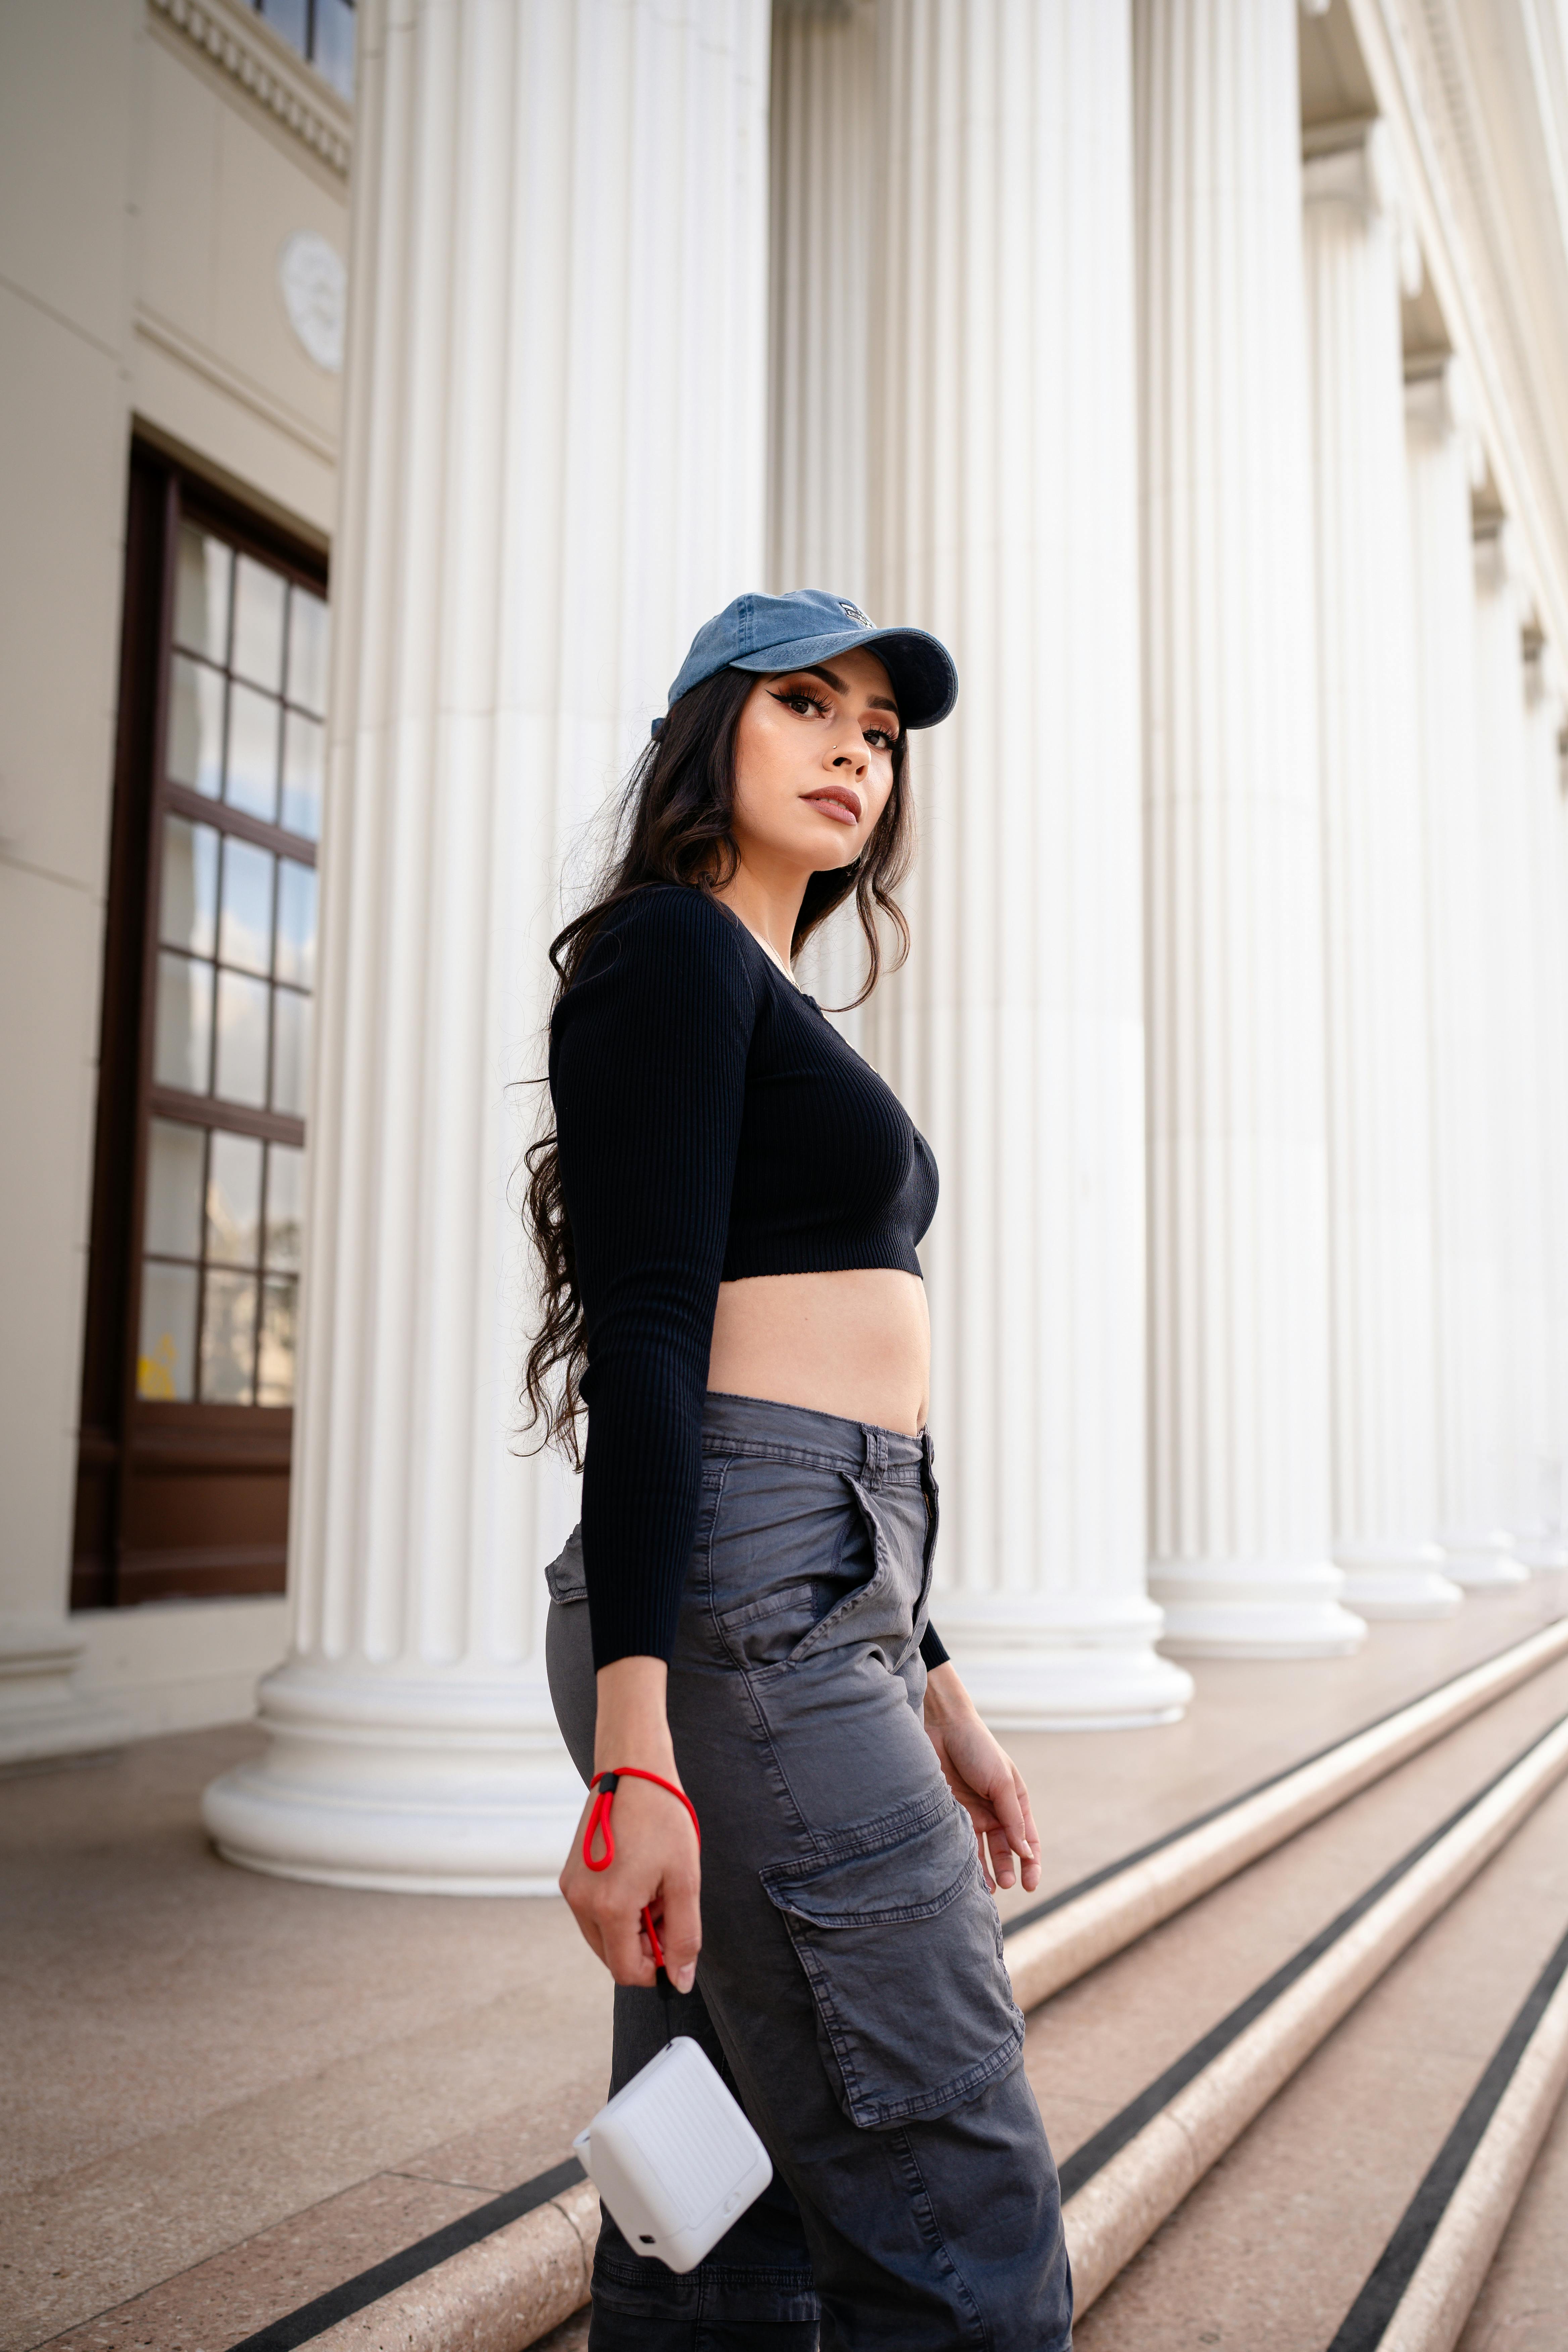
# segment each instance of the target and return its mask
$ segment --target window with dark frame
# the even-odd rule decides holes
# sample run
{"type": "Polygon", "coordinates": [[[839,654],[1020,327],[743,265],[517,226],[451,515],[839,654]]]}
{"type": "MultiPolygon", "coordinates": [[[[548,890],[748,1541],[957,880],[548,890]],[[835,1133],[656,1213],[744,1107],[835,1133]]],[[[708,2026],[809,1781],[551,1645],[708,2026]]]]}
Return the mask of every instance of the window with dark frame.
{"type": "Polygon", "coordinates": [[[353,100],[355,49],[355,0],[248,0],[254,10],[346,100],[353,100]]]}
{"type": "Polygon", "coordinates": [[[322,813],[328,614],[321,562],[148,451],[133,463],[92,1236],[79,1472],[74,1605],[108,1605],[158,1597],[282,1590],[302,1215],[302,1172],[317,940],[316,856],[322,813]]]}
{"type": "Polygon", "coordinates": [[[182,516],[178,528],[163,770],[158,811],[157,951],[136,1383],[142,1398],[244,1405],[291,1404],[301,1207],[301,1166],[316,937],[316,854],[322,792],[327,618],[324,598],[203,522],[182,516]]]}

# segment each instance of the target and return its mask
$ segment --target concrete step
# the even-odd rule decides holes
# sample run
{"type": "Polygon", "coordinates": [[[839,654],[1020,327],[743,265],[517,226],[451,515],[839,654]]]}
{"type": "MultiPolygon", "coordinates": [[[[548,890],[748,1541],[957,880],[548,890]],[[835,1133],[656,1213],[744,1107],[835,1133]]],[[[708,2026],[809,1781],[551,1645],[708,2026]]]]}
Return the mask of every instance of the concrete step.
{"type": "Polygon", "coordinates": [[[1568,1661],[1563,1661],[1240,1873],[1030,2012],[1025,2059],[1060,2162],[1311,1937],[1353,1897],[1568,1710],[1568,1661]]]}
{"type": "MultiPolygon", "coordinates": [[[[551,1906],[449,1905],[262,1884],[212,1862],[193,1830],[195,1793],[216,1767],[200,1735],[131,1751],[114,1770],[7,1789],[0,1842],[37,1898],[10,1907],[2,1957],[34,2005],[19,2091],[39,2145],[16,2160],[10,2321],[0,2320],[0,2352],[51,2341],[72,2352],[123,2344],[398,2342],[408,2352],[513,2352],[584,2294],[595,2213],[586,2193],[552,2189],[573,2127],[601,2096],[603,1984],[551,1906]],[[184,1970],[178,2028],[164,2034],[167,1951],[177,1939],[184,1970]],[[147,2057],[129,2105],[121,2054],[129,2016],[147,2057]],[[376,2007],[391,1952],[403,2008],[376,2007]],[[70,1943],[68,1998],[56,1998],[61,1936],[70,1943]],[[150,1789],[156,1797],[163,1843],[147,1851],[150,1789]],[[517,1945],[510,1976],[489,1964],[517,1945]],[[549,2032],[531,2030],[548,1994],[549,2032]]],[[[1058,2150],[1072,2150],[1466,1796],[1562,1704],[1538,1646],[1504,1714],[1499,1687],[1568,1605],[1567,1576],[1493,1597],[1443,1625],[1375,1629],[1363,1655],[1338,1667],[1198,1662],[1202,1705],[1160,1733],[1020,1736],[1014,1745],[1033,1785],[1059,1887],[1028,1966],[1070,1975],[1086,1961],[1085,1926],[1110,1957],[1042,2013],[1028,2051],[1101,1981],[1117,1989],[1105,2041],[1058,2039],[1064,2063],[1046,2100],[1058,2150]]],[[[1493,2273],[1521,2284],[1479,2308],[1510,2329],[1552,2273],[1550,2233],[1528,2189],[1493,2273]]],[[[1556,2352],[1509,2334],[1466,2352],[1556,2352]]],[[[575,2352],[581,2321],[566,2319],[551,2352],[575,2352]]],[[[1016,1893],[1004,1906],[1013,1926],[1038,1902],[1016,1893]]],[[[1173,2235],[1208,2191],[1202,2182],[1169,2226],[1173,2235]]]]}
{"type": "MultiPolygon", "coordinates": [[[[1371,1990],[1285,2065],[1281,2085],[1132,2260],[1102,2284],[1090,2252],[1083,2283],[1099,2298],[1079,2325],[1085,2352],[1220,2344],[1296,2352],[1331,2341],[1568,1917],[1568,1787],[1560,1780],[1524,1811],[1504,1841],[1401,1955],[1380,1966],[1371,1990]]],[[[1451,1734],[1047,2003],[1032,2020],[1026,2058],[1070,2189],[1076,2152],[1251,1994],[1360,1890],[1376,1880],[1568,1710],[1568,1666],[1556,1666],[1451,1734]]],[[[1140,2192],[1131,2175],[1120,2193],[1124,2206],[1140,2192]]],[[[1213,2126],[1214,2097],[1199,2133],[1213,2126]]]]}
{"type": "Polygon", "coordinates": [[[1082,2318],[1076,2333],[1079,2352],[1180,2352],[1218,2345],[1242,2352],[1327,2352],[1568,1920],[1568,1785],[1563,1783],[1321,2045],[1082,2318]]]}
{"type": "Polygon", "coordinates": [[[1149,1843],[1021,1910],[1011,1906],[1005,1930],[1007,1958],[1016,1999],[1026,2011],[1333,1810],[1568,1655],[1568,1618],[1559,1619],[1414,1698],[1149,1843]]]}

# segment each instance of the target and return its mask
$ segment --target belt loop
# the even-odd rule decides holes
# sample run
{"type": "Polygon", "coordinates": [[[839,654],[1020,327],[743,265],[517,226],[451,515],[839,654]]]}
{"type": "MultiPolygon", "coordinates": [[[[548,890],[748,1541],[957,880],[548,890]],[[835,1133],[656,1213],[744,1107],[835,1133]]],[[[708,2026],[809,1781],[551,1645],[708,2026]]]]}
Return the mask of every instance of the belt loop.
{"type": "Polygon", "coordinates": [[[865,1447],[865,1479],[868,1488],[877,1489],[883,1484],[887,1465],[887,1444],[885,1433],[879,1428],[862,1423],[862,1432],[865,1447]]]}

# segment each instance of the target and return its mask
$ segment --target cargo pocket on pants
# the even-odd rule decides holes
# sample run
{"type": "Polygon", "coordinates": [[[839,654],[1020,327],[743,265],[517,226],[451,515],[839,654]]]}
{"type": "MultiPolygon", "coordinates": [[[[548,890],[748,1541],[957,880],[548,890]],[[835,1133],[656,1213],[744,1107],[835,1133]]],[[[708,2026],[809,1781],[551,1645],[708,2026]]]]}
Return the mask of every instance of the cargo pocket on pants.
{"type": "Polygon", "coordinates": [[[973,1829],[944,1787],[891,1812],[825,1842],[816,1857],[764,1869],[761,1882],[787,1927],[814,1996],[820,2044],[847,2115],[859,2126],[876,2126],[939,2116],[965,2103],[1016,2063],[1025,2025],[1010,1994],[996,1913],[981,1880],[973,1829]]]}

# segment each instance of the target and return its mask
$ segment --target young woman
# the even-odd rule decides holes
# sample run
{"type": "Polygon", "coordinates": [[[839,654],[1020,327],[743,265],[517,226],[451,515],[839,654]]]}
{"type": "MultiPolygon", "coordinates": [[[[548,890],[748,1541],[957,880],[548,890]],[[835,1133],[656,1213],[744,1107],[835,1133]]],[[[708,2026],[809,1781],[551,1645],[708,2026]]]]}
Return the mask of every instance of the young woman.
{"type": "Polygon", "coordinates": [[[795,984],[789,966],[813,928],[853,891],[877,979],[879,913],[908,939],[892,896],[912,843],[905,732],[944,718],[957,693],[948,653],[921,631],[876,629],[855,605],[819,592],[739,598],[699,633],[628,790],[626,845],[605,895],[557,939],[550,1070],[556,1131],[531,1153],[531,1214],[544,1268],[547,1316],[528,1363],[530,1399],[570,1445],[581,1401],[588,1415],[581,1527],[551,1572],[551,1686],[563,1731],[583,1776],[633,1766],[685,1790],[701,1827],[655,1781],[624,1778],[615,1793],[613,1865],[589,1872],[580,1826],[560,1883],[584,1936],[616,1979],[614,2086],[646,2063],[666,2035],[643,1906],[658,1925],[680,2014],[732,2085],[773,2157],[775,2184],[688,2277],[638,2254],[605,2216],[594,2272],[593,2352],[807,2352],[811,2346],[1060,2352],[1070,2344],[1070,2290],[1055,2169],[1026,2079],[990,1882],[1038,1885],[1040,1852],[1022,1778],[979,1719],[927,1615],[938,1515],[926,1415],[930,1330],[916,1249],[937,1201],[933,1159],[895,1097],[795,984]]]}

